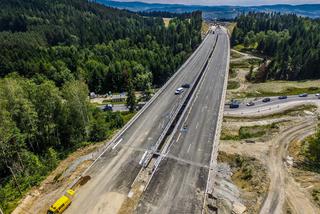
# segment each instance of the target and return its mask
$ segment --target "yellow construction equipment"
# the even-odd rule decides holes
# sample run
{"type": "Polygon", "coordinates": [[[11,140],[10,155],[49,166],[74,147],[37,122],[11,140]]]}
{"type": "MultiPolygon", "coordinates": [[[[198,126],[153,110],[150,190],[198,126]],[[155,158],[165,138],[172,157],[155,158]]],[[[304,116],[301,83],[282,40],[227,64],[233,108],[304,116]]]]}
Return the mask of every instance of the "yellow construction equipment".
{"type": "Polygon", "coordinates": [[[70,189],[66,191],[66,194],[59,198],[54,204],[50,206],[49,211],[48,209],[47,214],[60,214],[64,212],[68,207],[71,204],[73,196],[75,193],[75,191],[71,189],[70,189]]]}

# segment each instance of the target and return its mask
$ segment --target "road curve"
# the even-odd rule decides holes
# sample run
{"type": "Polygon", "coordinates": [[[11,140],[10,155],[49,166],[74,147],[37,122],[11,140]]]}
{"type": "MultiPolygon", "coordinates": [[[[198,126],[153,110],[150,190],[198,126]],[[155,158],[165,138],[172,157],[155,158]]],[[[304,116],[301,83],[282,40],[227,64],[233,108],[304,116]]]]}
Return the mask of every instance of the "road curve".
{"type": "Polygon", "coordinates": [[[218,40],[212,57],[209,63],[203,79],[190,104],[186,109],[186,113],[171,142],[173,143],[166,157],[162,160],[147,189],[143,194],[139,204],[136,209],[135,213],[159,213],[163,214],[170,213],[201,213],[202,211],[209,171],[211,156],[213,148],[213,141],[218,121],[219,112],[225,81],[229,50],[229,39],[226,33],[222,30],[217,30],[218,40]]]}
{"type": "Polygon", "coordinates": [[[196,51],[193,57],[184,64],[181,70],[174,76],[169,85],[162,89],[163,91],[154,101],[120,137],[118,141],[104,153],[85,174],[91,176],[91,180],[78,191],[71,205],[65,213],[85,214],[90,213],[112,213],[117,210],[128,193],[133,182],[140,170],[139,162],[145,150],[149,150],[159,137],[163,129],[170,119],[170,115],[176,110],[183,97],[187,95],[188,90],[183,94],[179,96],[174,95],[175,89],[186,83],[193,83],[203,67],[213,49],[217,37],[216,34],[208,34],[202,44],[196,51]]]}

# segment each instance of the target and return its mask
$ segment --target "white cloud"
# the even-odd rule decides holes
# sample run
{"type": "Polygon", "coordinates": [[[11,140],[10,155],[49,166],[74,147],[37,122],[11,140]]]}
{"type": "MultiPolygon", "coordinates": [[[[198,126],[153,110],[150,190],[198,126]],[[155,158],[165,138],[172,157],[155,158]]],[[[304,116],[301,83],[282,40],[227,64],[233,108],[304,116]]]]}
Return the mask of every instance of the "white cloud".
{"type": "Polygon", "coordinates": [[[125,2],[140,1],[150,3],[159,3],[174,4],[178,4],[207,5],[256,5],[260,5],[281,4],[294,4],[292,5],[299,4],[320,4],[320,0],[113,0],[116,1],[127,1],[125,2]]]}

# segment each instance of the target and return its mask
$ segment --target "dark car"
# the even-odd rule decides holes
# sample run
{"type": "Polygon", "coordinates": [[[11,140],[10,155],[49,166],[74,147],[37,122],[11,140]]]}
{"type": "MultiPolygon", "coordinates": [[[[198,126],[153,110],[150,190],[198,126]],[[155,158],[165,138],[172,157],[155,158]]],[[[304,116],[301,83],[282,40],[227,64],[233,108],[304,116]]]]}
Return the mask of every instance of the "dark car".
{"type": "Polygon", "coordinates": [[[104,106],[103,111],[112,111],[113,110],[113,106],[110,104],[108,104],[104,106]]]}
{"type": "Polygon", "coordinates": [[[304,94],[299,94],[299,97],[307,97],[309,95],[306,93],[302,93],[304,94]]]}
{"type": "Polygon", "coordinates": [[[269,98],[265,98],[261,101],[264,102],[270,102],[272,100],[269,98]]]}
{"type": "Polygon", "coordinates": [[[232,109],[237,108],[239,108],[239,102],[237,101],[232,101],[230,104],[230,108],[232,109]]]}
{"type": "Polygon", "coordinates": [[[190,88],[190,84],[186,83],[187,84],[184,84],[180,87],[185,88],[190,88]]]}
{"type": "Polygon", "coordinates": [[[287,99],[287,96],[280,96],[277,98],[281,100],[282,99],[287,99]]]}

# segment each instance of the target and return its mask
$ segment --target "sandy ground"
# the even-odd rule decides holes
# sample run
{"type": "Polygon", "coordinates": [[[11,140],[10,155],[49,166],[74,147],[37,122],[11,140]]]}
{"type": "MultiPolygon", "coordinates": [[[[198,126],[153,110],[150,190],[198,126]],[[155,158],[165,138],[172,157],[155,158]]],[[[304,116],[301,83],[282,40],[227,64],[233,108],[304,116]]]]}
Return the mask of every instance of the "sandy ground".
{"type": "Polygon", "coordinates": [[[103,210],[107,209],[111,212],[109,213],[117,213],[120,209],[122,204],[125,200],[127,197],[128,196],[115,192],[109,192],[99,199],[99,200],[101,200],[96,203],[100,205],[93,208],[92,213],[98,214],[102,214],[104,213],[103,210]],[[109,202],[113,201],[112,202],[112,203],[109,202]]]}
{"type": "Polygon", "coordinates": [[[290,209],[292,213],[319,213],[320,211],[313,203],[308,192],[300,184],[295,181],[288,171],[291,167],[285,161],[288,155],[287,150],[290,143],[294,141],[298,141],[314,133],[317,123],[317,115],[313,115],[301,117],[286,117],[260,120],[238,121],[233,120],[224,122],[224,126],[233,129],[237,129],[242,126],[266,125],[273,122],[286,121],[293,121],[291,122],[285,122],[286,124],[280,129],[279,133],[274,135],[271,139],[265,142],[262,141],[251,144],[243,142],[227,141],[222,141],[219,147],[220,151],[226,152],[230,154],[239,154],[253,157],[261,161],[261,163],[268,167],[268,173],[271,181],[268,194],[264,202],[260,213],[287,213],[284,209],[285,202],[290,209]]]}

